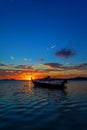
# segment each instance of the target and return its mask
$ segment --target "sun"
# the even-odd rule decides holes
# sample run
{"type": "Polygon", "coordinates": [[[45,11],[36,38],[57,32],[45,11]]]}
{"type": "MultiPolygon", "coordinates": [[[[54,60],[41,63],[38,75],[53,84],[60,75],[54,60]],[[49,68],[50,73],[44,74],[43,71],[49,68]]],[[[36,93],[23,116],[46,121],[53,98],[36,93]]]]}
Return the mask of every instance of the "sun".
{"type": "Polygon", "coordinates": [[[25,75],[24,78],[26,80],[31,80],[31,76],[27,75],[25,75]]]}
{"type": "Polygon", "coordinates": [[[27,80],[31,80],[32,77],[30,76],[26,77],[29,79],[27,80]]]}
{"type": "Polygon", "coordinates": [[[34,76],[28,75],[27,75],[23,77],[25,78],[23,79],[28,80],[35,79],[34,76]]]}
{"type": "Polygon", "coordinates": [[[28,78],[30,81],[32,77],[30,76],[28,76],[28,78]]]}

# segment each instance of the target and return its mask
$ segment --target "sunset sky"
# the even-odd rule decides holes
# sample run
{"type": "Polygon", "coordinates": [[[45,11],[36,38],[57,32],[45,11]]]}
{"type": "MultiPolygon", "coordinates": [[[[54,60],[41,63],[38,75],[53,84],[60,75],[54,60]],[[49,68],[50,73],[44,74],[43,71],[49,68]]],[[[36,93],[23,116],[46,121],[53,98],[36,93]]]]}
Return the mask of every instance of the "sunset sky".
{"type": "Polygon", "coordinates": [[[38,78],[42,78],[48,75],[52,77],[61,78],[66,78],[70,77],[83,76],[87,77],[87,4],[86,0],[0,0],[0,79],[7,79],[14,78],[19,80],[20,79],[27,80],[25,79],[30,79],[31,75],[34,79],[38,78]]]}

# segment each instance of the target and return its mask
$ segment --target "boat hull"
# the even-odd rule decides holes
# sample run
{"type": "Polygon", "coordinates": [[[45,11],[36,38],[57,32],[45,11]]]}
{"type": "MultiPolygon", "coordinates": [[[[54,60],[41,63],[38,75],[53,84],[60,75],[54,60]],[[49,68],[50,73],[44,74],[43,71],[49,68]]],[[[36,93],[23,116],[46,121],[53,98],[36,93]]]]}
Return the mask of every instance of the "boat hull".
{"type": "Polygon", "coordinates": [[[56,89],[65,89],[66,88],[65,84],[62,83],[60,84],[47,83],[41,82],[33,81],[34,86],[37,87],[49,88],[56,89]]]}

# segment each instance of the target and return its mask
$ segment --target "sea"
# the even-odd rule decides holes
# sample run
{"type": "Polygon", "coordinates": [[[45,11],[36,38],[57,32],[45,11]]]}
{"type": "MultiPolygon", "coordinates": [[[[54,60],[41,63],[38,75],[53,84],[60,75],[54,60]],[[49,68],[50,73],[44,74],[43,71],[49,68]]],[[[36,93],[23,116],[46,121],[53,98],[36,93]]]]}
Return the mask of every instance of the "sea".
{"type": "Polygon", "coordinates": [[[0,130],[49,130],[73,130],[77,129],[82,130],[86,130],[87,128],[87,81],[69,81],[66,86],[67,86],[65,90],[52,89],[48,88],[35,87],[31,81],[0,81],[0,130]]]}

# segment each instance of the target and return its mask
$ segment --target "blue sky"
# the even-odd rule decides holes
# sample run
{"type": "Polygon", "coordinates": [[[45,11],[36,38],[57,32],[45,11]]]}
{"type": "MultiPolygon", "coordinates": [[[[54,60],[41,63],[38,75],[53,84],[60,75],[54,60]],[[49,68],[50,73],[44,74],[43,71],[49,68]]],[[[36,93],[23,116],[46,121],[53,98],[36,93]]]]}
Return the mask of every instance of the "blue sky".
{"type": "Polygon", "coordinates": [[[43,63],[56,63],[56,62],[60,63],[65,64],[68,62],[75,64],[87,63],[87,54],[86,50],[87,46],[87,4],[86,0],[33,0],[0,0],[0,62],[3,63],[18,65],[21,64],[36,65],[42,62],[43,63]],[[68,57],[64,57],[64,55],[60,55],[55,56],[55,53],[59,51],[63,54],[62,49],[64,49],[65,48],[67,52],[68,51],[70,50],[75,52],[75,55],[71,55],[68,57]]]}

